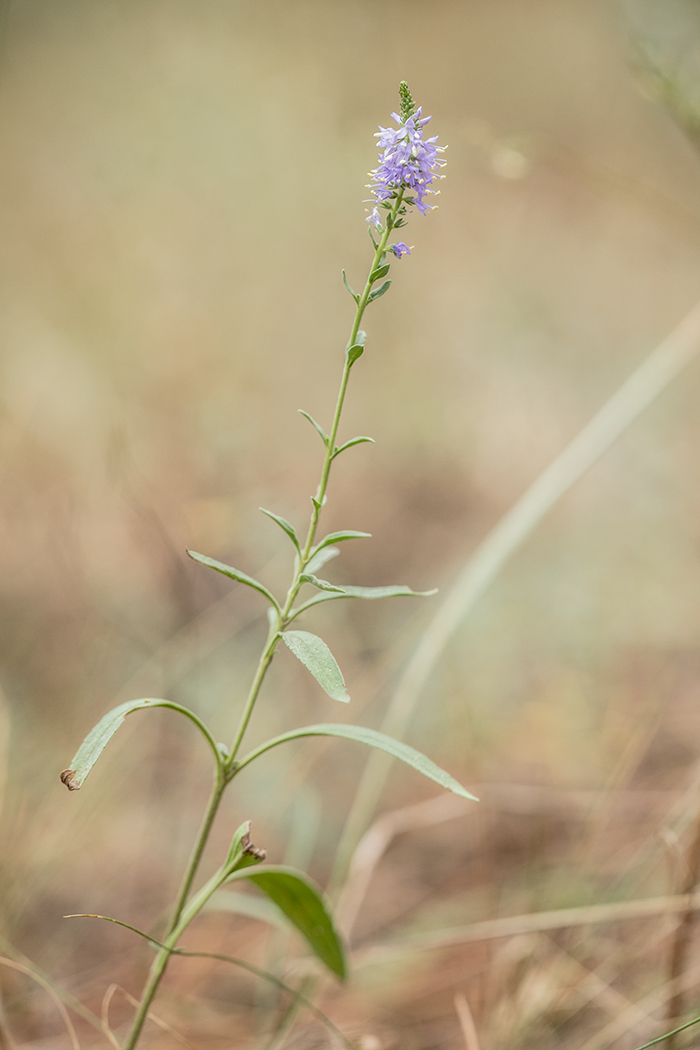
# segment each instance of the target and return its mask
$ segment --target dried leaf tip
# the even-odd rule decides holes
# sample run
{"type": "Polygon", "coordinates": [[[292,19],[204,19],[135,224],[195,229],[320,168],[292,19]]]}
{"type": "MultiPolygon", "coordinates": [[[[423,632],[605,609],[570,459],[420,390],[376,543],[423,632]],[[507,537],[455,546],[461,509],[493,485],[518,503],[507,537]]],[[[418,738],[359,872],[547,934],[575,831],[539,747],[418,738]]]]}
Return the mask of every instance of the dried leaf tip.
{"type": "Polygon", "coordinates": [[[65,769],[60,774],[60,781],[67,787],[69,791],[74,791],[79,789],[80,785],[71,783],[76,775],[76,770],[72,769],[65,769]]]}
{"type": "Polygon", "coordinates": [[[251,842],[249,832],[250,826],[250,822],[248,822],[248,829],[242,839],[241,842],[242,849],[244,854],[248,854],[263,862],[266,858],[266,849],[257,847],[251,842]]]}

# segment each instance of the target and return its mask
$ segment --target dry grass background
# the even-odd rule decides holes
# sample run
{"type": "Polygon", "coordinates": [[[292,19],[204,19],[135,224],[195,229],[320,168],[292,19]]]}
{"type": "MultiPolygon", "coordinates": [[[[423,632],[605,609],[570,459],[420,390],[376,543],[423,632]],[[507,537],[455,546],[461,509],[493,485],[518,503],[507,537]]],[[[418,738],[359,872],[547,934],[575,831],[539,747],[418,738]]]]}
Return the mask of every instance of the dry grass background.
{"type": "MultiPolygon", "coordinates": [[[[256,512],[259,503],[302,523],[320,464],[318,440],[295,409],[328,418],[351,313],[339,269],[355,278],[367,267],[363,175],[375,161],[372,132],[394,106],[398,80],[406,78],[450,150],[439,210],[408,228],[414,256],[395,265],[393,292],[367,316],[368,350],[354,376],[343,433],[371,433],[377,441],[338,461],[325,523],[374,533],[344,552],[333,579],[445,588],[478,541],[642,358],[699,298],[700,160],[692,144],[644,86],[630,39],[642,39],[691,92],[700,32],[697,3],[578,0],[263,0],[13,0],[5,5],[0,73],[2,330],[0,442],[0,920],[5,956],[29,959],[96,1012],[112,980],[136,995],[150,955],[127,931],[62,915],[96,910],[154,930],[178,880],[208,786],[207,754],[168,714],[134,715],[79,795],[69,797],[57,779],[88,728],[116,701],[159,694],[194,707],[227,739],[262,635],[261,604],[184,558],[187,545],[281,584],[288,569],[276,529],[256,512]]],[[[355,925],[356,975],[348,989],[323,992],[324,1009],[367,1050],[475,1047],[469,1010],[484,1050],[554,1045],[589,1050],[634,1046],[662,1031],[672,915],[515,935],[370,961],[369,946],[404,936],[517,914],[674,894],[683,881],[687,831],[698,809],[700,730],[700,534],[697,366],[660,399],[546,520],[458,632],[415,717],[409,738],[483,796],[480,806],[407,809],[435,794],[420,778],[397,769],[382,802],[386,843],[355,925]]],[[[324,883],[363,760],[357,749],[303,743],[250,770],[217,826],[210,862],[242,818],[272,860],[298,862],[324,883]]],[[[378,725],[390,684],[430,616],[428,605],[337,603],[322,628],[346,673],[357,721],[378,725]]],[[[248,1047],[271,1002],[248,977],[207,960],[174,962],[156,1010],[199,1047],[248,1047]]],[[[338,715],[302,671],[281,653],[252,729],[253,737],[338,715]]],[[[5,967],[0,978],[7,1027],[18,1044],[47,1050],[68,1045],[56,1008],[25,975],[5,967]]],[[[253,920],[212,912],[190,933],[189,944],[274,964],[280,941],[253,920]]],[[[301,1017],[287,1045],[325,1046],[323,1029],[301,1017]]],[[[131,1009],[117,993],[109,1015],[118,1031],[131,1009]]],[[[699,999],[690,952],[688,1010],[699,999]]],[[[152,1029],[151,1045],[175,1045],[175,1036],[152,1029]]],[[[83,1045],[107,1044],[80,1021],[83,1045]]]]}

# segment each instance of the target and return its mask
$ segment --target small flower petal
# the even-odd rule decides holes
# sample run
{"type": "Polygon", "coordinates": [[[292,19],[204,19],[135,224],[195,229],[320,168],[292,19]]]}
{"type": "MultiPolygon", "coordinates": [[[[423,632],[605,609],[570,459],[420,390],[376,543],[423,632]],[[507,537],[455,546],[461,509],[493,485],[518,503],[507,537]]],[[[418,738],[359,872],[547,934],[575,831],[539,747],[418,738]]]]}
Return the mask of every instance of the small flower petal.
{"type": "Polygon", "coordinates": [[[397,242],[388,248],[388,251],[391,251],[399,260],[404,255],[411,254],[411,249],[403,242],[397,242]]]}

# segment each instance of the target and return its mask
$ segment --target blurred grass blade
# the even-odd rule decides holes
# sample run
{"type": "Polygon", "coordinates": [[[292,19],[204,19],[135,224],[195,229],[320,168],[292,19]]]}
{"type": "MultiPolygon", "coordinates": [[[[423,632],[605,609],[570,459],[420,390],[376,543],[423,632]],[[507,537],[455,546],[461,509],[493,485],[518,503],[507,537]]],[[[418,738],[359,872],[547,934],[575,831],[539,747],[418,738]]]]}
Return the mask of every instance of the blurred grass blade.
{"type": "Polygon", "coordinates": [[[259,920],[272,925],[288,930],[288,922],[276,907],[268,900],[251,894],[221,889],[215,892],[204,907],[203,911],[224,911],[259,920]]]}
{"type": "MultiPolygon", "coordinates": [[[[697,356],[700,351],[700,303],[697,303],[681,322],[645,359],[576,436],[535,480],[470,556],[437,610],[406,665],[393,693],[382,726],[383,731],[402,738],[409,725],[420,696],[452,636],[512,556],[523,544],[553,507],[697,356]]],[[[361,779],[338,851],[337,876],[346,870],[352,852],[371,820],[388,775],[390,763],[382,754],[370,757],[361,779]]]]}
{"type": "Polygon", "coordinates": [[[412,747],[381,732],[361,726],[331,723],[308,726],[283,734],[266,742],[243,758],[237,768],[242,768],[271,748],[290,740],[311,736],[333,736],[353,740],[385,752],[395,758],[399,759],[439,785],[468,800],[479,801],[476,797],[470,793],[452,777],[426,756],[412,747]]]}
{"type": "Polygon", "coordinates": [[[226,564],[198,553],[191,550],[186,550],[189,557],[198,562],[236,581],[244,584],[258,591],[268,598],[268,599],[279,612],[280,610],[278,602],[267,588],[258,581],[244,573],[226,564]]]}
{"type": "Polygon", "coordinates": [[[283,640],[290,650],[311,673],[325,691],[332,699],[343,702],[349,702],[350,698],[347,693],[342,673],[336,661],[326,643],[316,635],[302,631],[288,631],[283,634],[283,640]]]}
{"type": "Polygon", "coordinates": [[[282,911],[304,937],[314,952],[327,968],[342,980],[348,976],[344,950],[321,891],[308,877],[293,869],[282,866],[269,867],[235,873],[231,881],[246,877],[261,889],[282,911]]]}
{"type": "Polygon", "coordinates": [[[222,761],[216,742],[206,727],[192,711],[170,701],[151,698],[143,698],[125,702],[109,711],[95,726],[84,740],[72,761],[70,767],[62,772],[60,776],[63,783],[72,791],[80,789],[95,764],[111,739],[123,723],[125,718],[134,711],[159,707],[174,710],[186,716],[200,729],[213,751],[218,765],[222,761]]]}

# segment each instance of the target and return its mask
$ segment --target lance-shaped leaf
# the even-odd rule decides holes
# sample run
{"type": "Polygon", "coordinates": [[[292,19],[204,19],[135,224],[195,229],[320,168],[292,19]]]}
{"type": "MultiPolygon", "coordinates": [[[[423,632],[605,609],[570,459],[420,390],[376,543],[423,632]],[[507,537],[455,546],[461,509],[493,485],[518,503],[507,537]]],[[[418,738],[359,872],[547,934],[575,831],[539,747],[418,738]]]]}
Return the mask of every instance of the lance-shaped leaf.
{"type": "Polygon", "coordinates": [[[93,767],[109,742],[122,724],[126,716],[137,710],[160,707],[174,710],[186,716],[200,729],[216,756],[217,764],[221,764],[221,756],[216,743],[210,732],[197,716],[188,709],[167,700],[148,698],[143,698],[124,702],[108,712],[95,726],[84,740],[69,767],[60,774],[60,779],[71,791],[78,790],[84,783],[93,767]]]}
{"type": "Polygon", "coordinates": [[[388,290],[391,285],[391,280],[387,280],[380,285],[377,289],[371,292],[368,298],[368,303],[373,301],[384,295],[388,290]]]}
{"type": "Polygon", "coordinates": [[[369,279],[372,283],[386,276],[390,269],[390,264],[385,264],[380,266],[371,272],[369,279]]]}
{"type": "Polygon", "coordinates": [[[284,518],[260,506],[259,510],[280,526],[280,527],[287,535],[291,540],[297,552],[301,553],[299,541],[295,530],[291,523],[284,518]]]}
{"type": "Polygon", "coordinates": [[[357,304],[358,303],[360,296],[356,293],[350,285],[347,279],[345,270],[343,268],[342,273],[343,283],[357,304]]]}
{"type": "Polygon", "coordinates": [[[357,343],[347,347],[346,354],[348,365],[352,365],[361,357],[364,352],[364,345],[357,343]]]}
{"type": "Polygon", "coordinates": [[[426,756],[414,748],[383,733],[365,727],[334,723],[308,726],[283,734],[266,742],[244,757],[237,766],[238,771],[253,761],[266,751],[288,741],[309,736],[332,736],[353,740],[381,750],[407,764],[441,786],[461,797],[474,801],[479,800],[458,783],[455,779],[426,756]]]}
{"type": "Polygon", "coordinates": [[[313,951],[329,970],[343,980],[347,977],[347,969],[343,947],[321,890],[305,875],[285,866],[271,866],[236,872],[230,881],[246,878],[250,880],[276,904],[305,938],[313,951]]]}
{"type": "Polygon", "coordinates": [[[315,552],[317,553],[327,546],[343,541],[358,538],[371,538],[371,534],[353,530],[345,530],[332,533],[326,536],[316,545],[315,552]]]}
{"type": "Polygon", "coordinates": [[[311,573],[307,572],[301,574],[299,578],[302,583],[306,583],[311,585],[322,591],[343,594],[344,592],[343,588],[339,587],[317,577],[311,573]]]}
{"type": "Polygon", "coordinates": [[[283,634],[284,641],[290,650],[311,673],[330,697],[335,700],[348,703],[350,699],[347,693],[343,677],[339,667],[326,643],[316,635],[303,631],[288,631],[283,634]]]}
{"type": "Polygon", "coordinates": [[[321,437],[324,443],[327,447],[329,437],[320,425],[309,413],[304,410],[298,409],[299,413],[307,419],[318,433],[321,437]]]}
{"type": "Polygon", "coordinates": [[[279,612],[280,608],[279,604],[269,590],[262,584],[258,581],[244,573],[226,564],[193,551],[187,549],[187,554],[194,560],[236,581],[244,584],[262,593],[272,604],[279,612]]]}
{"type": "Polygon", "coordinates": [[[345,442],[345,443],[335,449],[333,453],[333,459],[341,453],[347,449],[362,443],[374,443],[374,439],[367,436],[359,436],[345,442]]]}
{"type": "Polygon", "coordinates": [[[333,546],[325,546],[321,549],[317,549],[316,553],[311,558],[306,567],[308,572],[313,574],[320,570],[327,562],[338,556],[340,552],[338,548],[333,546]]]}
{"type": "Polygon", "coordinates": [[[425,592],[415,592],[409,587],[397,585],[380,587],[359,587],[348,585],[342,585],[342,593],[325,593],[314,596],[292,611],[291,619],[295,618],[302,612],[313,606],[325,601],[349,598],[372,600],[395,597],[424,597],[431,596],[438,592],[436,588],[425,592]]]}

